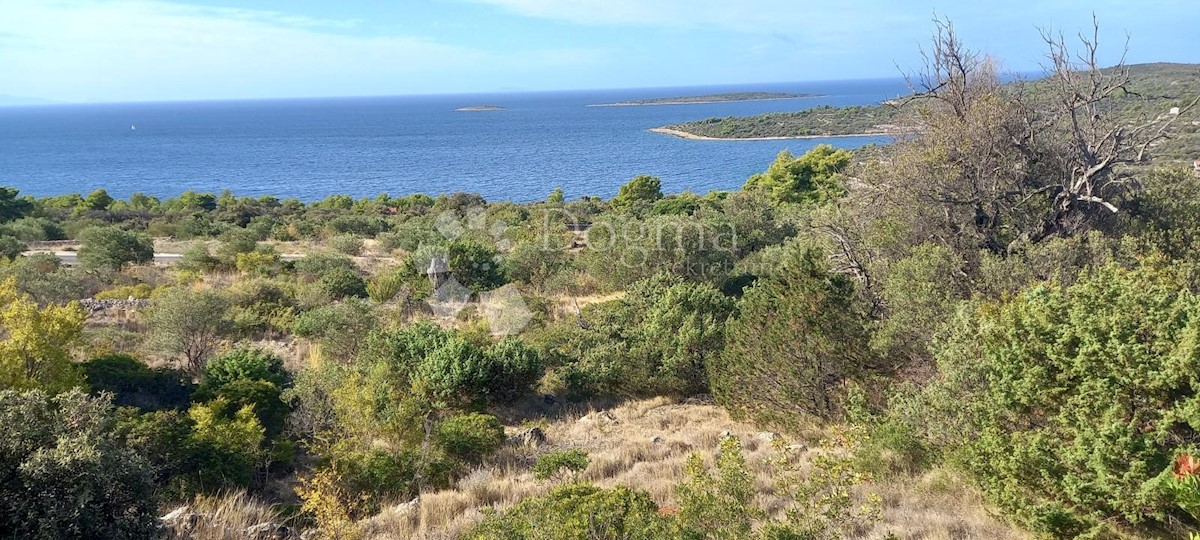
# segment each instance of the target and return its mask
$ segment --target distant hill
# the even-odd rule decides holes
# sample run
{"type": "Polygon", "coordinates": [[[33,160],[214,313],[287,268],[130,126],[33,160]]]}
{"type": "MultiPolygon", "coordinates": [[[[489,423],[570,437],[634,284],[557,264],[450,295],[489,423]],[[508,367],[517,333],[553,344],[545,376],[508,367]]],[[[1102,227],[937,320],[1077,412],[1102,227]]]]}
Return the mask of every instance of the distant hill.
{"type": "MultiPolygon", "coordinates": [[[[878,105],[841,107],[822,106],[796,112],[770,113],[756,116],[712,118],[666,126],[660,132],[688,134],[695,138],[748,139],[832,136],[859,134],[887,134],[896,132],[902,110],[891,100],[878,105]]],[[[1129,65],[1131,79],[1130,92],[1116,99],[1111,114],[1131,123],[1169,114],[1172,107],[1180,106],[1200,91],[1200,64],[1150,63],[1129,65]]],[[[1172,128],[1171,138],[1159,144],[1154,151],[1156,158],[1189,162],[1200,155],[1200,111],[1193,110],[1188,118],[1180,118],[1172,128]]],[[[1050,81],[1041,79],[1008,83],[1013,86],[1024,86],[1023,90],[1031,95],[1048,94],[1050,81]]]]}
{"type": "Polygon", "coordinates": [[[766,92],[735,92],[733,93],[726,93],[695,96],[671,97],[624,101],[613,103],[588,105],[593,107],[627,106],[670,105],[748,101],[780,100],[819,97],[819,94],[766,92]]]}
{"type": "Polygon", "coordinates": [[[0,94],[0,107],[9,106],[45,105],[56,103],[54,101],[38,98],[0,94]]]}

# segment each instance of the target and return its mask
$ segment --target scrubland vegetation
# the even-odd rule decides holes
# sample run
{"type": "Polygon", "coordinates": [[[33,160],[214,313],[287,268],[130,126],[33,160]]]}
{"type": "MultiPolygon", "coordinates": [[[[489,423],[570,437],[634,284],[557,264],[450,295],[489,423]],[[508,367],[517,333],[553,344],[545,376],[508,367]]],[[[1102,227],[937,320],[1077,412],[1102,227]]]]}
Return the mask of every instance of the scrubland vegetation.
{"type": "Polygon", "coordinates": [[[1121,92],[1128,72],[1077,63],[1064,42],[1051,40],[1055,99],[1030,101],[941,25],[917,96],[905,104],[910,137],[858,154],[822,145],[799,157],[786,152],[738,191],[665,195],[657,178],[638,175],[613,198],[564,201],[560,190],[538,204],[490,203],[470,194],[300,201],[188,192],[166,201],[143,195],[117,201],[104,192],[37,199],[0,191],[0,532],[27,538],[374,538],[569,539],[622,538],[1180,538],[1200,531],[1200,178],[1149,151],[1195,118],[1199,84],[1182,87],[1177,102],[1182,114],[1137,125],[1100,115],[1121,92]],[[77,267],[30,251],[77,250],[77,267]],[[183,254],[176,264],[152,264],[156,247],[183,254]]]}

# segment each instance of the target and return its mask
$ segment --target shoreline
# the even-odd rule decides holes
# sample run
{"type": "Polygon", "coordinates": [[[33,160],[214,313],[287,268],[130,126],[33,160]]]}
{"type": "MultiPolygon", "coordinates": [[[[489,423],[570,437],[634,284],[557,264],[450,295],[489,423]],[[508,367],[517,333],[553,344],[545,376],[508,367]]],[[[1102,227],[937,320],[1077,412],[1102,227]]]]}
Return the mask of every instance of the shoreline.
{"type": "Polygon", "coordinates": [[[825,95],[803,95],[801,96],[766,98],[742,99],[730,99],[687,101],[668,101],[644,103],[628,102],[623,102],[600,104],[590,104],[584,106],[588,107],[625,107],[648,106],[673,105],[707,104],[724,103],[772,101],[807,99],[823,97],[828,97],[825,95]]]}
{"type": "Polygon", "coordinates": [[[807,135],[785,136],[759,137],[731,138],[711,137],[699,135],[679,130],[663,127],[647,129],[648,132],[672,136],[683,139],[692,140],[717,141],[755,141],[778,140],[803,139],[839,138],[860,137],[895,137],[897,134],[884,132],[870,133],[863,133],[832,135],[807,135]]]}

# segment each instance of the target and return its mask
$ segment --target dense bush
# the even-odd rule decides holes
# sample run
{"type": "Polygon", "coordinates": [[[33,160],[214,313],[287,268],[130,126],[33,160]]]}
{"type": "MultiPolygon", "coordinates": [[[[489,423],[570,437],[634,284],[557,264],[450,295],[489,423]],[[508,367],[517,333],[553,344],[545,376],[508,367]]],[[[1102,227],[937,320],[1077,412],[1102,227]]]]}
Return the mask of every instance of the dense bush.
{"type": "Polygon", "coordinates": [[[351,269],[338,267],[330,269],[321,276],[318,282],[322,290],[326,292],[333,299],[338,300],[349,297],[367,298],[366,283],[358,273],[351,269]]]}
{"type": "Polygon", "coordinates": [[[181,371],[164,368],[151,369],[146,364],[131,356],[123,354],[112,354],[92,358],[80,365],[82,369],[87,386],[93,393],[108,392],[113,394],[113,403],[120,406],[134,406],[143,410],[176,409],[186,408],[193,389],[190,379],[181,371]]]}
{"type": "Polygon", "coordinates": [[[639,207],[648,207],[652,203],[662,198],[663,194],[661,190],[661,180],[656,177],[645,175],[639,175],[620,187],[617,195],[612,199],[613,208],[639,209],[639,207]]]}
{"type": "Polygon", "coordinates": [[[836,198],[842,189],[836,175],[851,161],[851,155],[847,150],[835,149],[829,144],[820,144],[799,157],[795,156],[786,150],[781,151],[765,173],[753,174],[743,186],[746,191],[763,191],[773,200],[780,203],[820,203],[836,198]]]}
{"type": "Polygon", "coordinates": [[[140,264],[150,262],[154,255],[154,245],[147,235],[125,231],[117,227],[97,227],[83,231],[80,236],[82,243],[78,253],[78,261],[84,268],[93,269],[119,270],[125,265],[131,263],[140,264]]]}
{"type": "Polygon", "coordinates": [[[38,388],[51,392],[63,391],[79,384],[81,380],[77,366],[72,362],[71,349],[78,342],[86,315],[77,303],[40,307],[30,298],[17,290],[13,279],[0,279],[0,389],[29,389],[38,388]]]}
{"type": "Polygon", "coordinates": [[[1105,528],[1116,519],[1129,523],[1167,520],[1177,510],[1162,481],[1178,451],[1193,451],[1198,429],[1200,354],[1200,300],[1183,286],[1179,275],[1170,268],[1142,267],[1128,271],[1111,265],[1085,276],[1072,286],[1038,285],[1008,302],[976,304],[962,310],[936,351],[943,379],[931,391],[945,394],[933,422],[946,422],[946,432],[962,434],[951,444],[961,452],[960,463],[981,482],[985,495],[1040,534],[1065,537],[1105,528]]]}
{"type": "Polygon", "coordinates": [[[86,297],[91,289],[83,272],[65,267],[58,258],[50,254],[40,253],[21,257],[4,266],[0,266],[0,279],[7,277],[13,278],[18,291],[28,295],[37,302],[45,304],[66,304],[73,300],[86,297]]]}
{"type": "Polygon", "coordinates": [[[436,429],[435,440],[439,447],[452,457],[467,462],[476,462],[483,457],[494,453],[505,441],[504,428],[496,417],[480,413],[468,413],[449,418],[439,424],[436,429]]]}
{"type": "Polygon", "coordinates": [[[452,276],[460,283],[472,291],[477,292],[495,289],[505,284],[506,280],[500,265],[498,254],[495,248],[475,241],[460,239],[450,243],[446,248],[447,262],[452,276]]]}
{"type": "Polygon", "coordinates": [[[364,248],[364,242],[361,237],[351,234],[343,234],[329,238],[328,243],[330,248],[340,253],[351,256],[359,256],[364,248]]]}
{"type": "Polygon", "coordinates": [[[153,473],[149,462],[114,438],[114,417],[109,401],[103,397],[93,398],[75,390],[52,398],[39,391],[20,393],[2,389],[0,396],[0,468],[0,528],[6,536],[21,538],[151,538],[157,534],[156,504],[153,473]]]}
{"type": "Polygon", "coordinates": [[[545,495],[526,499],[502,513],[486,518],[464,537],[471,540],[530,540],[544,538],[567,540],[590,540],[595,538],[641,540],[670,538],[671,523],[669,519],[659,514],[658,508],[648,494],[622,486],[606,489],[584,484],[570,484],[556,488],[545,495]]]}
{"type": "Polygon", "coordinates": [[[531,469],[536,479],[541,480],[559,479],[568,477],[575,478],[585,470],[589,464],[589,460],[587,452],[577,449],[548,452],[539,457],[531,469]]]}
{"type": "Polygon", "coordinates": [[[259,380],[271,383],[281,388],[287,385],[289,376],[283,365],[283,360],[276,355],[261,349],[247,348],[239,348],[220,355],[208,362],[204,371],[203,387],[210,391],[214,391],[225,385],[238,380],[259,380]]]}
{"type": "Polygon", "coordinates": [[[713,393],[717,399],[734,413],[773,423],[793,426],[807,416],[827,418],[839,416],[844,383],[862,374],[871,362],[863,320],[855,308],[853,284],[846,275],[828,272],[820,252],[793,247],[777,272],[748,288],[740,304],[740,317],[726,327],[727,344],[723,355],[713,370],[713,393]]]}
{"type": "Polygon", "coordinates": [[[0,260],[6,260],[10,261],[20,256],[28,247],[24,242],[17,238],[9,235],[0,234],[0,260]]]}

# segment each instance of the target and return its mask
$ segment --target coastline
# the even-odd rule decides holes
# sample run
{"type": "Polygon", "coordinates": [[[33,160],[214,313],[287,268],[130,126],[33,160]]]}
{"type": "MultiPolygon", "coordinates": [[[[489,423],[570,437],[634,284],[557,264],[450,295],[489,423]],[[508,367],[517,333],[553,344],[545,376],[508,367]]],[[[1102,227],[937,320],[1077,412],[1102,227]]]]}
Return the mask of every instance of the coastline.
{"type": "Polygon", "coordinates": [[[669,128],[663,127],[653,128],[646,131],[654,133],[672,136],[679,138],[691,140],[718,141],[755,141],[774,140],[807,139],[837,138],[858,137],[893,136],[896,134],[886,132],[825,135],[808,135],[786,136],[760,137],[732,138],[709,137],[669,128]]]}
{"type": "Polygon", "coordinates": [[[628,102],[622,102],[602,104],[590,104],[584,106],[588,107],[631,107],[644,106],[677,105],[706,104],[769,101],[793,100],[826,97],[825,95],[804,95],[802,96],[767,98],[741,99],[702,100],[696,101],[668,101],[644,103],[628,102]]]}

